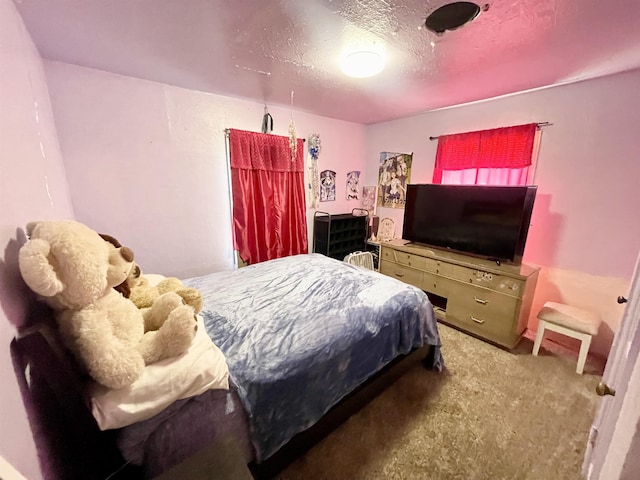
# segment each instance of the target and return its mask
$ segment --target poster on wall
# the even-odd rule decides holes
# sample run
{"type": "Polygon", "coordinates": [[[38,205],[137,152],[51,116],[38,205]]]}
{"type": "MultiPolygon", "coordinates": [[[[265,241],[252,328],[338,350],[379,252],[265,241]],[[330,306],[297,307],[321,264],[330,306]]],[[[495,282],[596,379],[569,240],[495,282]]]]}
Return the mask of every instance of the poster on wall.
{"type": "Polygon", "coordinates": [[[360,171],[352,171],[347,173],[346,186],[346,200],[359,200],[359,181],[360,171]]]}
{"type": "Polygon", "coordinates": [[[377,205],[382,207],[393,208],[404,208],[406,200],[406,187],[410,182],[410,176],[412,160],[412,153],[408,154],[387,152],[381,152],[378,181],[379,186],[378,191],[378,198],[377,205]]]}
{"type": "Polygon", "coordinates": [[[378,186],[374,185],[375,186],[363,186],[362,199],[360,207],[368,211],[370,215],[375,215],[376,213],[377,192],[378,186]]]}
{"type": "Polygon", "coordinates": [[[331,170],[325,170],[320,173],[320,202],[332,201],[336,201],[336,172],[331,170]]]}

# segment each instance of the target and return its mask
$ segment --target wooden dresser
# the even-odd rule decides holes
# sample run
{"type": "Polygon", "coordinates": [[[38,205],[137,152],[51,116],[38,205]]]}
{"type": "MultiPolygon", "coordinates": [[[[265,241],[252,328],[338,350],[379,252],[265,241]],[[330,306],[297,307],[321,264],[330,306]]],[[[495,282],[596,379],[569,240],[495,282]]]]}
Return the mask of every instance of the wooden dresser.
{"type": "Polygon", "coordinates": [[[382,273],[418,287],[428,293],[439,320],[490,342],[511,349],[518,343],[527,324],[538,276],[539,268],[527,265],[499,265],[495,262],[447,251],[407,244],[403,241],[382,242],[380,258],[380,269],[382,273]]]}

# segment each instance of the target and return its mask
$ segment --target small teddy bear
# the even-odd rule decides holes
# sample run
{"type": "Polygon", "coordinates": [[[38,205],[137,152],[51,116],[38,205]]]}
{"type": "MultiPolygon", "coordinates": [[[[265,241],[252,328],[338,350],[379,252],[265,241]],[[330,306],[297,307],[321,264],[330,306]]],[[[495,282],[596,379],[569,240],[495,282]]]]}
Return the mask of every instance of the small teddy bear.
{"type": "MultiPolygon", "coordinates": [[[[138,264],[134,263],[132,268],[129,274],[123,282],[118,285],[114,286],[115,290],[122,294],[125,298],[129,298],[139,309],[143,310],[143,315],[146,315],[147,309],[162,295],[169,292],[175,292],[182,298],[185,304],[192,306],[196,314],[201,311],[203,304],[203,298],[201,292],[194,288],[184,286],[182,282],[176,277],[172,277],[164,278],[155,285],[151,285],[148,279],[142,276],[142,272],[138,264]]],[[[122,247],[121,243],[113,236],[106,234],[100,234],[101,237],[111,244],[114,248],[118,248],[122,247]]]]}
{"type": "Polygon", "coordinates": [[[129,298],[138,308],[143,309],[151,307],[158,297],[169,292],[174,292],[180,296],[186,304],[192,306],[196,314],[201,311],[203,304],[203,297],[200,291],[194,288],[184,286],[182,282],[176,277],[172,277],[164,278],[155,285],[151,285],[148,279],[143,276],[141,270],[136,263],[126,280],[121,284],[114,288],[127,298],[129,298]]]}
{"type": "Polygon", "coordinates": [[[69,220],[30,222],[26,228],[29,240],[19,251],[19,269],[27,285],[54,310],[62,340],[93,379],[99,383],[113,389],[119,389],[132,384],[141,374],[145,365],[182,354],[188,349],[196,333],[197,321],[192,307],[184,304],[180,296],[172,292],[160,296],[149,309],[146,323],[140,310],[112,288],[125,280],[133,267],[134,254],[129,248],[122,246],[116,247],[100,237],[98,233],[81,223],[69,220]]]}

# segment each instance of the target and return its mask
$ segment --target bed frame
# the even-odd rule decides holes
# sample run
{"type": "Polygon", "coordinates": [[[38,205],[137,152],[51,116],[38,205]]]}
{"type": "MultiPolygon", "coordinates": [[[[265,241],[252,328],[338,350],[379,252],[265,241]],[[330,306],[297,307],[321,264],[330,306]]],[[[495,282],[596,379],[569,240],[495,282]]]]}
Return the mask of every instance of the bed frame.
{"type": "Polygon", "coordinates": [[[83,388],[84,376],[70,353],[61,347],[51,321],[48,317],[43,324],[36,324],[11,342],[10,349],[16,375],[28,415],[43,473],[44,479],[83,478],[91,480],[142,478],[142,469],[123,467],[126,463],[116,445],[115,432],[100,430],[85,400],[83,388]],[[118,470],[122,475],[108,477],[118,470]]]}
{"type": "MultiPolygon", "coordinates": [[[[11,342],[11,351],[14,365],[40,457],[44,478],[70,478],[122,480],[144,478],[144,469],[126,464],[116,445],[114,431],[100,431],[86,403],[82,387],[84,378],[71,354],[60,347],[54,330],[46,323],[30,329],[11,342]]],[[[421,362],[428,368],[432,368],[434,357],[434,348],[426,346],[397,358],[347,396],[335,406],[317,423],[294,437],[276,453],[260,464],[251,463],[249,467],[254,477],[261,479],[272,478],[365,405],[411,368],[421,362]]]]}

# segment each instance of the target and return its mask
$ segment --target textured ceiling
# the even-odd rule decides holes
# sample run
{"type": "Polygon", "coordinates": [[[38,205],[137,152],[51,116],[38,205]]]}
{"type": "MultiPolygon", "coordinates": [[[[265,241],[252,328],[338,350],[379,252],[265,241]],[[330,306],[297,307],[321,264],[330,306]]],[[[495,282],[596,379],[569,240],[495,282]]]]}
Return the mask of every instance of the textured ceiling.
{"type": "Polygon", "coordinates": [[[427,15],[444,4],[445,0],[92,0],[14,0],[40,52],[45,58],[193,89],[274,104],[290,105],[292,90],[295,108],[326,116],[368,124],[405,116],[428,110],[530,89],[609,74],[640,67],[640,0],[488,0],[489,9],[465,27],[438,36],[422,27],[427,15]],[[377,77],[361,79],[348,78],[339,70],[341,56],[350,49],[371,44],[386,51],[387,66],[377,77]]]}

